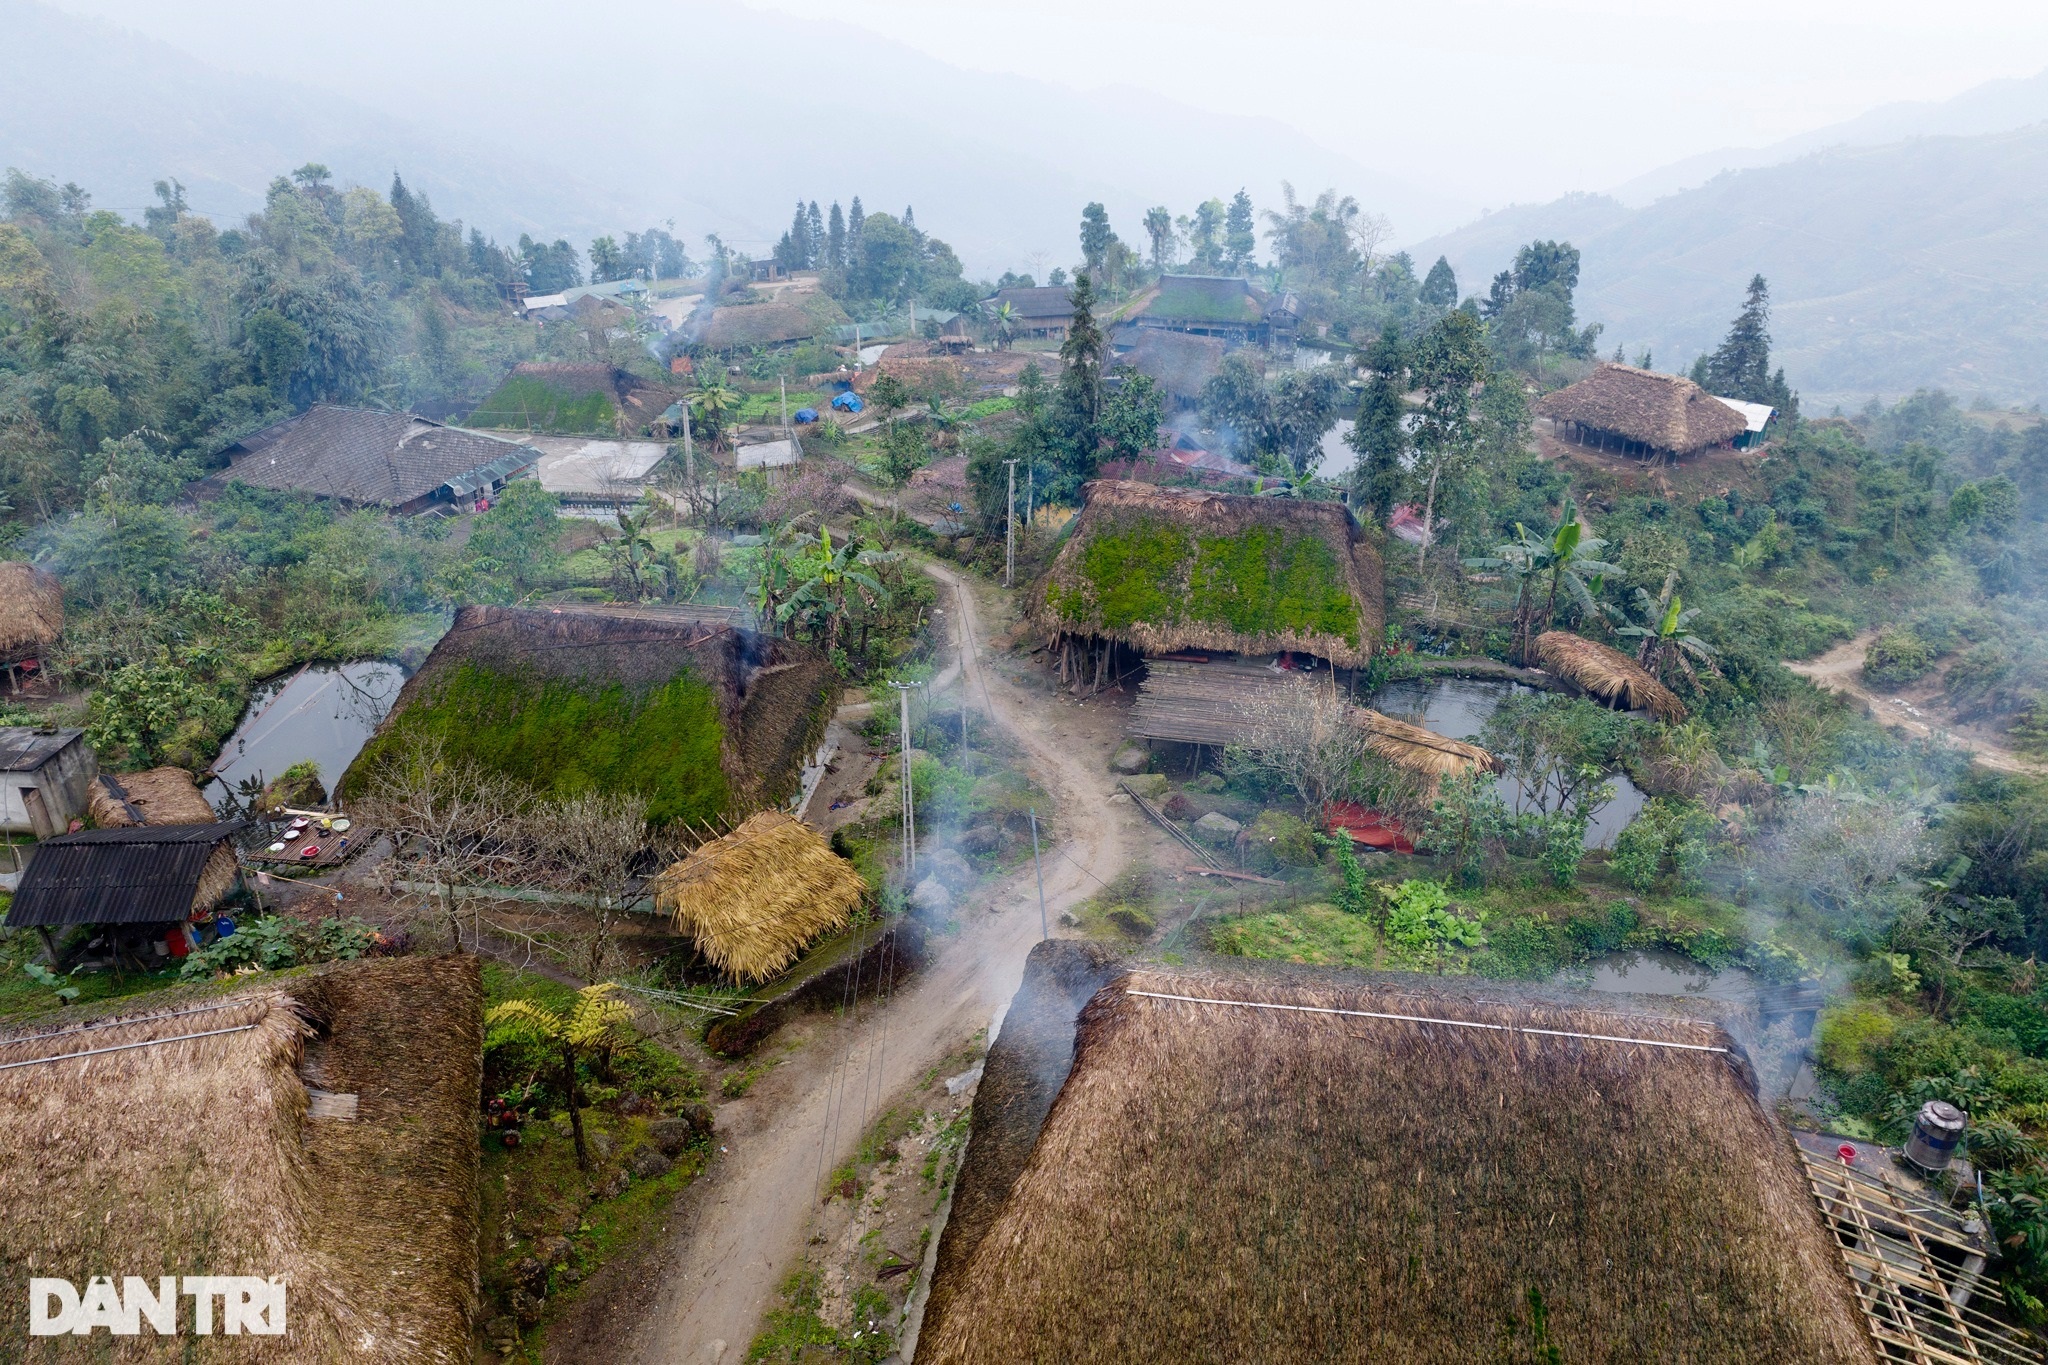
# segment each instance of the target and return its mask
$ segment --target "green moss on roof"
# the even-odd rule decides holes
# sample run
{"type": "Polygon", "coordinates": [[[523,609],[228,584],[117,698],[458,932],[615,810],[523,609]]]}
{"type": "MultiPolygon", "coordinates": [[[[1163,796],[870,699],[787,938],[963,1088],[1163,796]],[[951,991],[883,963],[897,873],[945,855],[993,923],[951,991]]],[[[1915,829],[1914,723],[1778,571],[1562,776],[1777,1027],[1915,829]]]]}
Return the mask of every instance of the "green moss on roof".
{"type": "Polygon", "coordinates": [[[617,405],[608,393],[556,384],[538,376],[512,374],[468,416],[468,426],[572,434],[612,434],[616,431],[617,405]]]}
{"type": "Polygon", "coordinates": [[[1144,310],[1147,316],[1180,321],[1246,324],[1256,324],[1262,320],[1263,310],[1257,298],[1234,282],[1180,283],[1170,280],[1162,284],[1158,297],[1144,310]]]}
{"type": "Polygon", "coordinates": [[[1188,623],[1215,626],[1242,635],[1336,635],[1355,647],[1360,643],[1358,604],[1344,586],[1343,571],[1329,548],[1318,538],[1270,527],[1251,527],[1233,536],[1200,536],[1169,522],[1139,519],[1115,532],[1091,538],[1081,555],[1081,585],[1071,588],[1053,587],[1051,604],[1063,623],[1121,633],[1135,627],[1168,628],[1188,623]]]}

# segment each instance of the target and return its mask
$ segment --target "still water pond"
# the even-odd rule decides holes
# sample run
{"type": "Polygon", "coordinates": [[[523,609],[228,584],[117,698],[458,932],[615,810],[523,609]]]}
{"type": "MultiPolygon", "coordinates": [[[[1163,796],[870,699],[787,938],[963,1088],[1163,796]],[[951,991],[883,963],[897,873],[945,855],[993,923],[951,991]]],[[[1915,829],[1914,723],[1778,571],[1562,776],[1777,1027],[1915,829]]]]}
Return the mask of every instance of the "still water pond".
{"type": "Polygon", "coordinates": [[[214,766],[215,778],[204,790],[208,800],[218,801],[244,779],[259,775],[267,782],[295,763],[310,759],[318,765],[322,784],[330,791],[390,709],[406,677],[398,664],[380,660],[362,660],[335,665],[314,665],[263,683],[256,691],[240,725],[226,743],[214,766]]]}
{"type": "Polygon", "coordinates": [[[1573,982],[1593,991],[1631,993],[1701,999],[1746,1004],[1756,1000],[1756,984],[1750,972],[1737,965],[1709,968],[1668,949],[1644,949],[1611,953],[1589,964],[1584,977],[1573,982]]]}
{"type": "MultiPolygon", "coordinates": [[[[1384,713],[1405,718],[1420,716],[1428,729],[1454,739],[1475,739],[1501,699],[1515,693],[1533,690],[1514,683],[1457,679],[1400,681],[1386,685],[1374,695],[1373,706],[1384,713]]],[[[1615,799],[1595,813],[1586,833],[1587,848],[1611,848],[1617,835],[1642,808],[1645,798],[1624,774],[1616,773],[1609,779],[1617,791],[1615,799]]],[[[1504,779],[1501,789],[1512,808],[1518,812],[1528,807],[1526,795],[1518,783],[1504,779]]]]}

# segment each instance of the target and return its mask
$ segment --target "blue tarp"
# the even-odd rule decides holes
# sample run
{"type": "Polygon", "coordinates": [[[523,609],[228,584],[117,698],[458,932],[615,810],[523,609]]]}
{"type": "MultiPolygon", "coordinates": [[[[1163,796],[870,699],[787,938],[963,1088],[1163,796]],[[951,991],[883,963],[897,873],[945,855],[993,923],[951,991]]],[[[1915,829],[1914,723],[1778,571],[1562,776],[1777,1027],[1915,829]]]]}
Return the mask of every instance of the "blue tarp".
{"type": "Polygon", "coordinates": [[[799,424],[805,424],[816,423],[819,419],[819,413],[813,408],[806,407],[798,409],[794,415],[794,421],[799,424]]]}
{"type": "Polygon", "coordinates": [[[849,391],[835,396],[831,402],[831,406],[836,409],[855,414],[862,412],[865,406],[864,402],[858,394],[849,391]]]}

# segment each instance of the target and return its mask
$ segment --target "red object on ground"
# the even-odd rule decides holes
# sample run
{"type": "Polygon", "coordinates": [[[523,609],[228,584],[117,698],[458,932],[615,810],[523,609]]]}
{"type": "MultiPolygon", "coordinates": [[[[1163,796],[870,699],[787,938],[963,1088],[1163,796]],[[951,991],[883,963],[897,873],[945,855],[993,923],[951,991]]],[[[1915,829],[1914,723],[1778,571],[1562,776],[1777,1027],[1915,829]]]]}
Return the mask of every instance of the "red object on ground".
{"type": "Polygon", "coordinates": [[[300,848],[299,855],[302,859],[311,859],[317,857],[320,852],[320,847],[316,844],[308,844],[300,848]]]}
{"type": "Polygon", "coordinates": [[[190,951],[189,941],[182,925],[173,927],[166,932],[164,941],[169,955],[173,958],[186,958],[190,951]]]}
{"type": "Polygon", "coordinates": [[[1838,1147],[1838,1155],[1845,1165],[1853,1165],[1858,1155],[1857,1150],[1853,1145],[1844,1144],[1838,1147]]]}
{"type": "Polygon", "coordinates": [[[1353,802],[1329,802],[1324,809],[1324,824],[1333,833],[1342,831],[1355,842],[1369,847],[1403,853],[1413,853],[1415,848],[1409,833],[1398,819],[1380,812],[1366,809],[1353,802]]]}

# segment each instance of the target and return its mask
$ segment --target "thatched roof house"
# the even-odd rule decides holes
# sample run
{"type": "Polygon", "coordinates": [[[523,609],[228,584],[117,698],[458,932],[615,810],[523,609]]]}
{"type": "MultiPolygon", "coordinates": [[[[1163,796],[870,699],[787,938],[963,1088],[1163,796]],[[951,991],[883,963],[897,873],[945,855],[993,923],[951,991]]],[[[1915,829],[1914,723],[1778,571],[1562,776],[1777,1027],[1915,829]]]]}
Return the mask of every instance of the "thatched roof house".
{"type": "Polygon", "coordinates": [[[181,1343],[203,1360],[394,1361],[468,1365],[476,1300],[478,1177],[476,1107],[481,1078],[481,984],[475,958],[414,957],[335,964],[220,997],[212,987],[177,992],[38,1031],[0,1036],[0,1264],[84,1286],[92,1275],[251,1275],[288,1280],[284,1337],[196,1337],[190,1304],[181,1304],[182,1337],[30,1337],[19,1304],[0,1319],[0,1358],[26,1362],[163,1360],[181,1343]]]}
{"type": "Polygon", "coordinates": [[[338,786],[343,797],[357,800],[369,789],[373,772],[420,742],[439,743],[446,752],[556,796],[589,791],[632,791],[647,798],[650,820],[703,819],[779,803],[796,792],[804,765],[822,740],[834,686],[829,663],[807,646],[745,630],[723,615],[650,607],[536,608],[464,606],[338,786]]]}
{"type": "Polygon", "coordinates": [[[1685,720],[1686,709],[1674,693],[1633,659],[1615,649],[1568,632],[1552,630],[1540,634],[1534,642],[1534,653],[1542,669],[1608,704],[1623,709],[1648,711],[1660,721],[1675,724],[1685,720]]]}
{"type": "Polygon", "coordinates": [[[22,561],[0,561],[0,667],[6,668],[11,684],[21,663],[33,660],[40,664],[41,659],[60,639],[65,623],[62,586],[53,575],[22,561]]]}
{"type": "Polygon", "coordinates": [[[178,923],[216,907],[233,889],[239,877],[239,864],[232,838],[242,822],[90,829],[41,841],[21,879],[5,920],[7,928],[89,925],[140,925],[178,923]]]}
{"type": "Polygon", "coordinates": [[[353,507],[376,507],[407,515],[493,491],[534,464],[539,455],[529,447],[481,432],[446,425],[406,413],[321,404],[245,437],[229,448],[230,467],[204,481],[209,488],[234,483],[331,499],[353,507]]]}
{"type": "Polygon", "coordinates": [[[1032,591],[1029,610],[1035,626],[1050,636],[1068,635],[1118,641],[1152,655],[1195,647],[1255,655],[1297,650],[1355,668],[1370,659],[1384,622],[1384,590],[1380,554],[1341,503],[1161,488],[1140,482],[1098,480],[1085,486],[1083,510],[1044,578],[1032,591]]]}
{"type": "Polygon", "coordinates": [[[1116,364],[1151,378],[1156,383],[1168,410],[1192,408],[1199,402],[1204,386],[1220,371],[1227,345],[1218,338],[1161,329],[1136,329],[1131,348],[1117,357],[1116,364]]]}
{"type": "Polygon", "coordinates": [[[1369,708],[1356,708],[1354,719],[1367,733],[1367,747],[1388,762],[1434,782],[1446,776],[1458,776],[1482,769],[1496,774],[1505,770],[1501,760],[1479,745],[1446,737],[1419,725],[1396,719],[1369,708]]]}
{"type": "Polygon", "coordinates": [[[171,826],[212,824],[218,816],[202,794],[193,776],[183,768],[164,766],[140,772],[117,774],[101,773],[92,784],[88,812],[94,826],[105,829],[141,826],[171,826]]]}
{"type": "Polygon", "coordinates": [[[692,317],[686,330],[688,344],[714,351],[727,351],[794,344],[817,339],[852,320],[830,295],[815,291],[789,293],[777,299],[741,304],[719,304],[692,317]]]}
{"type": "Polygon", "coordinates": [[[1747,419],[1684,377],[1608,362],[1585,379],[1538,399],[1535,413],[1551,419],[1575,440],[1640,456],[1681,456],[1737,440],[1748,431],[1747,419]]]}
{"type": "Polygon", "coordinates": [[[851,863],[835,854],[820,833],[784,812],[761,812],[727,835],[708,842],[654,878],[648,887],[658,909],[672,916],[677,929],[691,937],[704,957],[733,980],[764,981],[780,973],[817,937],[846,924],[865,893],[865,884],[851,863]]]}
{"type": "Polygon", "coordinates": [[[1396,978],[1318,979],[1290,971],[1127,971],[1097,990],[1060,1047],[1058,1012],[1108,971],[1056,942],[1036,949],[975,1098],[972,1133],[915,1348],[918,1365],[972,1365],[1020,1360],[1434,1362],[1546,1358],[1545,1345],[1576,1365],[1661,1360],[1873,1365],[1877,1358],[1802,1173],[1757,1097],[1745,1060],[1718,1024],[1666,1014],[1499,1001],[1479,989],[1396,978]]]}

